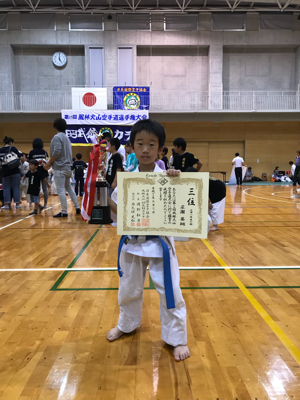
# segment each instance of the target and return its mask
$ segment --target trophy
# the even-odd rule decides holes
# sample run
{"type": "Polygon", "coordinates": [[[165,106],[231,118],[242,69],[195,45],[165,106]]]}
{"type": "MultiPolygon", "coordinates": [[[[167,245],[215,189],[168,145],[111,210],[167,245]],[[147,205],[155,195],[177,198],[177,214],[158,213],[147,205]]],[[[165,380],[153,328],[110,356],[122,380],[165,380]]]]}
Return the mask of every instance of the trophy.
{"type": "Polygon", "coordinates": [[[105,140],[101,140],[101,134],[96,134],[99,146],[99,155],[97,175],[96,182],[96,186],[94,200],[94,205],[92,210],[91,217],[89,223],[92,224],[109,224],[112,222],[110,208],[107,203],[108,189],[109,185],[104,176],[107,157],[106,147],[108,142],[105,140]]]}

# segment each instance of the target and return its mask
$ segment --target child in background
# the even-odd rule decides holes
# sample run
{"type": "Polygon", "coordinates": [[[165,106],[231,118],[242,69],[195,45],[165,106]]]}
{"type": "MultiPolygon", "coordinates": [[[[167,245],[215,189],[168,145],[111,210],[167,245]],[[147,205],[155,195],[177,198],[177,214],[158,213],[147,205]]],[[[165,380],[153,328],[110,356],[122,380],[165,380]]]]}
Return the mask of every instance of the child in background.
{"type": "Polygon", "coordinates": [[[81,153],[77,153],[76,155],[76,159],[73,163],[72,169],[75,170],[75,183],[76,181],[75,188],[75,192],[77,196],[83,196],[84,192],[84,171],[87,167],[87,165],[84,161],[80,160],[82,159],[82,155],[81,153]]]}
{"type": "Polygon", "coordinates": [[[168,170],[169,168],[169,161],[166,155],[167,155],[168,151],[168,148],[166,147],[164,147],[162,153],[163,156],[161,160],[165,163],[165,169],[168,170]]]}
{"type": "Polygon", "coordinates": [[[110,153],[111,157],[109,158],[107,170],[106,175],[106,179],[110,186],[109,191],[109,193],[110,197],[117,184],[117,172],[123,170],[123,167],[121,155],[119,154],[118,150],[120,146],[120,140],[116,138],[113,138],[108,141],[109,145],[107,146],[106,151],[110,153]]]}
{"type": "Polygon", "coordinates": [[[22,183],[27,177],[28,179],[28,188],[27,193],[30,194],[30,201],[34,203],[35,205],[34,211],[29,214],[29,215],[33,215],[41,212],[43,208],[45,208],[40,205],[40,185],[41,181],[47,182],[46,183],[49,189],[50,187],[46,177],[45,179],[42,174],[37,170],[39,163],[38,161],[33,159],[29,161],[29,170],[22,178],[22,183]]]}
{"type": "Polygon", "coordinates": [[[201,168],[203,164],[199,159],[195,158],[195,157],[192,153],[186,152],[186,148],[187,144],[184,138],[180,137],[173,141],[174,149],[176,154],[173,157],[173,168],[178,169],[183,172],[186,171],[187,168],[192,167],[196,164],[197,166],[197,170],[198,172],[201,168]]]}
{"type": "MultiPolygon", "coordinates": [[[[144,282],[148,264],[151,278],[159,294],[160,302],[161,336],[164,341],[174,347],[174,356],[176,361],[184,360],[191,355],[187,346],[186,315],[186,308],[179,284],[179,268],[173,238],[164,236],[160,237],[143,236],[129,237],[122,236],[120,244],[119,263],[119,291],[118,298],[120,310],[118,325],[107,333],[107,339],[112,342],[124,334],[132,332],[141,325],[144,282]],[[165,266],[162,249],[167,247],[169,249],[170,265],[165,266]],[[163,278],[169,271],[169,267],[171,271],[170,284],[163,278]]],[[[155,163],[157,155],[164,145],[166,136],[163,126],[156,122],[148,119],[139,121],[132,127],[130,141],[140,164],[134,172],[163,172],[155,163]]],[[[172,176],[178,176],[180,171],[168,170],[167,175],[172,176]]]]}
{"type": "Polygon", "coordinates": [[[164,171],[166,170],[165,165],[165,163],[160,159],[159,158],[159,154],[158,154],[156,159],[155,161],[156,165],[164,171]]]}
{"type": "Polygon", "coordinates": [[[126,154],[127,154],[126,163],[126,171],[129,172],[130,172],[136,169],[138,165],[138,161],[132,148],[132,146],[130,142],[128,141],[125,146],[126,154]]]}

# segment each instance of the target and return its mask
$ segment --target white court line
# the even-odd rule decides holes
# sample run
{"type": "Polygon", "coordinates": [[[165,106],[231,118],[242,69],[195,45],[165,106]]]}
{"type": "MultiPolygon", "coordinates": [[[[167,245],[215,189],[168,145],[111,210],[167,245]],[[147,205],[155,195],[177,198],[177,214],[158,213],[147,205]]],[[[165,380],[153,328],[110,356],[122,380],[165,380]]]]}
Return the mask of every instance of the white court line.
{"type": "MultiPolygon", "coordinates": [[[[32,217],[38,215],[36,214],[32,215],[30,215],[19,220],[5,226],[0,228],[0,230],[4,229],[12,225],[24,220],[32,217]]],[[[42,212],[53,208],[54,207],[55,207],[61,204],[62,203],[58,203],[50,207],[46,207],[48,208],[42,210],[42,212]]],[[[66,200],[68,201],[72,200],[70,199],[66,200]]]]}
{"type": "Polygon", "coordinates": [[[282,195],[282,192],[274,192],[273,191],[272,196],[283,198],[286,199],[290,198],[288,199],[294,199],[294,195],[292,196],[287,197],[276,195],[276,193],[281,193],[282,195]]]}
{"type": "MultiPolygon", "coordinates": [[[[219,266],[214,267],[179,267],[179,270],[218,270],[222,269],[227,270],[225,269],[238,270],[256,270],[263,269],[261,270],[282,269],[300,269],[300,266],[251,266],[247,267],[243,266],[225,266],[227,267],[219,266]]],[[[81,272],[88,271],[117,271],[117,268],[113,267],[114,268],[20,268],[0,269],[0,272],[35,272],[40,271],[44,272],[51,271],[83,271],[81,272]]]]}
{"type": "Polygon", "coordinates": [[[290,202],[281,200],[277,200],[272,198],[267,198],[258,196],[251,194],[245,192],[248,190],[254,189],[252,188],[247,188],[249,189],[244,189],[243,192],[247,195],[252,196],[256,198],[260,198],[262,199],[275,201],[284,202],[290,204],[292,203],[290,202]]]}

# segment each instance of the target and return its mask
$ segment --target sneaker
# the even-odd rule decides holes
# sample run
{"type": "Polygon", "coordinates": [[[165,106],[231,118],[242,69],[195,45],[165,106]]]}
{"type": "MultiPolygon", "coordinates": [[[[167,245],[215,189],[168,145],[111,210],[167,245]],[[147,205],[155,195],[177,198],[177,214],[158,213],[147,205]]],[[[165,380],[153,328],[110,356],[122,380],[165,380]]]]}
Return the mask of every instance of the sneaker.
{"type": "Polygon", "coordinates": [[[21,208],[20,205],[16,205],[16,209],[20,209],[21,208]]]}
{"type": "Polygon", "coordinates": [[[1,208],[4,208],[2,209],[9,210],[9,206],[5,205],[5,206],[1,208]]]}
{"type": "Polygon", "coordinates": [[[64,213],[60,213],[62,212],[59,213],[55,215],[52,216],[55,218],[64,217],[68,217],[68,214],[64,213]]]}
{"type": "Polygon", "coordinates": [[[79,208],[76,209],[76,213],[77,215],[81,214],[81,209],[79,208]]]}
{"type": "Polygon", "coordinates": [[[28,214],[31,215],[36,215],[37,214],[37,210],[35,210],[30,213],[28,214]]]}
{"type": "Polygon", "coordinates": [[[39,212],[40,214],[44,208],[44,207],[39,204],[38,208],[39,212]]]}

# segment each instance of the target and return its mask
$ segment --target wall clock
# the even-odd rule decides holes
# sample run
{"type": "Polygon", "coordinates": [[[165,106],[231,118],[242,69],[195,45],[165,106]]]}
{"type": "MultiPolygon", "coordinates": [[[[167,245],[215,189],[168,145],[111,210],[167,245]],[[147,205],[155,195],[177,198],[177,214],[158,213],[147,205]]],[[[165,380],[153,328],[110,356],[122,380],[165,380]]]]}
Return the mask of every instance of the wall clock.
{"type": "Polygon", "coordinates": [[[52,57],[53,64],[58,67],[64,67],[67,63],[67,57],[65,53],[60,51],[59,52],[55,52],[52,57]]]}

